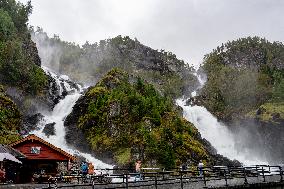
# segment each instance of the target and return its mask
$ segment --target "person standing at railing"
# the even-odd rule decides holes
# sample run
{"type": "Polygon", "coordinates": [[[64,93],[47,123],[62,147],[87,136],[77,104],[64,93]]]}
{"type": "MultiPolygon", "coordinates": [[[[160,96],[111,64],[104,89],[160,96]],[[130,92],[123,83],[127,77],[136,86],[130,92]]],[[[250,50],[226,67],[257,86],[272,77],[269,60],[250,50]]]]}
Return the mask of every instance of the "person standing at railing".
{"type": "Polygon", "coordinates": [[[94,169],[94,165],[91,163],[89,163],[88,166],[88,174],[90,175],[94,175],[95,174],[94,169]]]}
{"type": "Polygon", "coordinates": [[[188,168],[186,163],[183,163],[181,166],[181,170],[184,171],[186,171],[188,168]]]}
{"type": "Polygon", "coordinates": [[[81,167],[81,172],[83,176],[84,174],[84,176],[88,174],[88,166],[86,162],[82,162],[81,167]]]}
{"type": "Polygon", "coordinates": [[[136,176],[135,177],[135,181],[138,180],[142,180],[141,168],[142,164],[141,160],[137,160],[135,164],[135,172],[139,174],[136,176]]]}
{"type": "Polygon", "coordinates": [[[199,175],[200,177],[203,176],[203,169],[204,165],[201,159],[198,165],[199,175]]]}
{"type": "Polygon", "coordinates": [[[86,182],[88,171],[88,166],[86,162],[82,162],[81,166],[82,180],[83,183],[86,182]]]}
{"type": "Polygon", "coordinates": [[[3,182],[5,182],[6,178],[6,175],[5,168],[2,167],[0,170],[0,183],[3,182]]]}

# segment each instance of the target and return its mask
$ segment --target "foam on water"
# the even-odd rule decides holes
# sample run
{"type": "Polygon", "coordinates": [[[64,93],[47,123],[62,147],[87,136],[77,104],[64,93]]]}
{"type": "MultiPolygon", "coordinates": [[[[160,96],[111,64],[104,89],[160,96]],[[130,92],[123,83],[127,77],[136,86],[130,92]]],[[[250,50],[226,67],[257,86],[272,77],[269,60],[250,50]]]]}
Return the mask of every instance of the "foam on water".
{"type": "Polygon", "coordinates": [[[78,150],[72,148],[68,146],[65,139],[66,131],[65,132],[64,121],[66,116],[70,114],[74,105],[81,95],[81,90],[82,90],[80,86],[78,86],[79,90],[72,88],[68,83],[66,79],[70,79],[66,76],[61,77],[56,74],[52,72],[47,68],[43,68],[48,74],[54,78],[60,90],[60,96],[63,91],[63,85],[69,94],[57,104],[51,112],[41,112],[44,118],[38,125],[39,129],[31,132],[31,134],[34,134],[54,145],[66,151],[71,154],[76,155],[82,156],[94,164],[96,169],[112,168],[113,166],[105,163],[97,159],[91,155],[86,153],[83,153],[78,150]],[[45,125],[49,123],[55,122],[55,135],[47,137],[43,131],[45,125]]]}
{"type": "MultiPolygon", "coordinates": [[[[186,119],[195,125],[201,134],[202,137],[209,141],[216,150],[220,154],[232,160],[236,159],[245,165],[269,164],[265,160],[260,157],[257,157],[248,150],[249,149],[244,148],[240,150],[236,147],[236,143],[238,139],[236,139],[233,133],[229,130],[227,126],[217,120],[205,107],[193,105],[185,105],[185,99],[179,99],[175,102],[183,108],[183,115],[185,119],[186,119]]],[[[201,85],[198,89],[202,87],[206,81],[202,79],[200,75],[197,76],[201,85]]],[[[198,92],[194,91],[191,96],[195,96],[198,92]]]]}

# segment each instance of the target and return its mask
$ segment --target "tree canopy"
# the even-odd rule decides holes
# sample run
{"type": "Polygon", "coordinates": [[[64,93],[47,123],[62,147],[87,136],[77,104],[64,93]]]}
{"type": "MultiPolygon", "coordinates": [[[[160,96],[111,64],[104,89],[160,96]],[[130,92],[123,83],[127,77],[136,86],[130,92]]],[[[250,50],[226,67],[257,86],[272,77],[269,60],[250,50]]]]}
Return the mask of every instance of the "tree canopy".
{"type": "Polygon", "coordinates": [[[17,4],[15,0],[0,0],[0,60],[0,82],[4,85],[16,86],[22,89],[26,92],[32,94],[39,94],[47,84],[47,77],[39,66],[41,65],[40,61],[35,44],[31,40],[31,39],[27,25],[29,13],[31,15],[32,7],[29,1],[26,6],[18,2],[17,4]]]}
{"type": "Polygon", "coordinates": [[[208,76],[208,80],[201,92],[205,106],[219,118],[229,120],[235,117],[242,116],[251,111],[256,109],[265,102],[284,102],[283,93],[284,87],[283,83],[284,73],[284,45],[279,42],[274,42],[272,43],[264,39],[257,37],[248,37],[229,42],[218,47],[211,53],[205,56],[202,68],[208,76]]]}

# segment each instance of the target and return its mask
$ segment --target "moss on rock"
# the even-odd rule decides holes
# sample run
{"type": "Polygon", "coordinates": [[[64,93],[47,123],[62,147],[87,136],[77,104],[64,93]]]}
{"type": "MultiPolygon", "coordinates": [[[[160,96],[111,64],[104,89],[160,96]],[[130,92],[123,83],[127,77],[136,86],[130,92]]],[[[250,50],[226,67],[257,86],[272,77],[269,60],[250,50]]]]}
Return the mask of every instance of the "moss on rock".
{"type": "Polygon", "coordinates": [[[262,105],[256,110],[250,112],[246,115],[247,117],[259,119],[260,121],[269,122],[276,122],[274,123],[280,122],[284,120],[284,102],[274,103],[270,102],[272,103],[266,103],[262,105]]]}
{"type": "Polygon", "coordinates": [[[8,144],[17,140],[21,138],[18,132],[21,124],[22,118],[21,120],[21,115],[17,107],[13,101],[5,95],[4,91],[1,85],[0,86],[0,143],[3,144],[8,144]]]}
{"type": "Polygon", "coordinates": [[[175,166],[177,162],[184,162],[188,160],[196,160],[203,159],[209,162],[210,156],[203,145],[199,134],[195,126],[180,116],[173,102],[156,91],[153,85],[149,84],[140,78],[130,78],[126,72],[118,69],[113,69],[98,82],[96,86],[90,88],[86,91],[85,95],[80,98],[74,107],[72,113],[68,116],[67,121],[70,126],[70,119],[83,131],[88,142],[94,151],[100,153],[111,153],[115,162],[120,165],[127,165],[132,163],[138,158],[143,160],[145,164],[154,164],[157,166],[162,166],[167,168],[175,166]]]}

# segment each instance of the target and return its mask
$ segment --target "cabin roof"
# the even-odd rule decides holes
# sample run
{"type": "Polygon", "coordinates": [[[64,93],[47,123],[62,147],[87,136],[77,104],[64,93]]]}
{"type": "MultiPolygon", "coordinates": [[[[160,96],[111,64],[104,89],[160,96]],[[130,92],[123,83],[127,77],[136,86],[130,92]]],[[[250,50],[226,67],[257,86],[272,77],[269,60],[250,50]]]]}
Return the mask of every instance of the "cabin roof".
{"type": "Polygon", "coordinates": [[[75,159],[77,158],[72,155],[55,146],[48,142],[33,134],[31,134],[26,137],[11,144],[10,143],[10,147],[14,148],[16,146],[26,141],[31,141],[35,140],[46,145],[54,150],[67,157],[71,160],[73,161],[77,160],[75,159]]]}
{"type": "Polygon", "coordinates": [[[13,148],[8,145],[0,144],[0,153],[9,153],[17,158],[26,158],[26,156],[24,154],[17,150],[13,148]]]}

